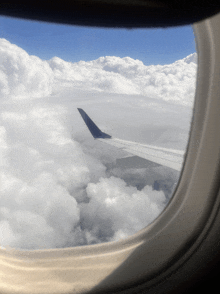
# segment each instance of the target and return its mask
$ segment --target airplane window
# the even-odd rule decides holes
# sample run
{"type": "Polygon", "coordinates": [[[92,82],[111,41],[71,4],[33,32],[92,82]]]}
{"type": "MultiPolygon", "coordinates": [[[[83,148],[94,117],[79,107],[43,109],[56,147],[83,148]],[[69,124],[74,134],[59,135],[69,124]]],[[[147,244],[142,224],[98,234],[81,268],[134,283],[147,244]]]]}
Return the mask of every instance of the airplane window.
{"type": "Polygon", "coordinates": [[[0,207],[0,247],[27,250],[72,247],[119,240],[132,235],[152,222],[163,210],[169,202],[179,178],[189,133],[194,99],[197,65],[193,30],[190,26],[168,29],[139,29],[135,30],[88,28],[59,25],[0,17],[0,121],[0,162],[1,166],[0,207]]]}

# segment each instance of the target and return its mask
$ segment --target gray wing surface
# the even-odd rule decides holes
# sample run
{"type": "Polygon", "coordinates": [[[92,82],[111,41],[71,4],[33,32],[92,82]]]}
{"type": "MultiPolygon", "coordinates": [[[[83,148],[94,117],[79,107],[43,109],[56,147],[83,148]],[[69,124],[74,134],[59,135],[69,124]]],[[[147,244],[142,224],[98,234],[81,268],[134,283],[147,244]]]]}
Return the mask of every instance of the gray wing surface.
{"type": "Polygon", "coordinates": [[[140,157],[156,163],[173,169],[179,171],[181,170],[184,155],[184,151],[153,146],[151,145],[142,144],[131,141],[122,140],[117,138],[114,138],[107,134],[102,132],[83,110],[78,108],[79,111],[84,121],[91,133],[94,138],[98,140],[111,145],[119,148],[127,152],[140,157]]]}

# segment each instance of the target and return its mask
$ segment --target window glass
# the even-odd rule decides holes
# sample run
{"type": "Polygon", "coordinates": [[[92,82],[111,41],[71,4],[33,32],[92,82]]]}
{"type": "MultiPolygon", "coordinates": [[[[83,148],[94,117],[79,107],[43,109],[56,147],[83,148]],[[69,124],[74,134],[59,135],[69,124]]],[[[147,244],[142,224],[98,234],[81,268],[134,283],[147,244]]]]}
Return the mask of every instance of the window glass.
{"type": "Polygon", "coordinates": [[[195,90],[197,63],[193,31],[190,26],[168,29],[140,29],[136,30],[75,27],[1,17],[0,22],[0,172],[0,247],[28,250],[71,247],[119,240],[132,235],[152,222],[163,210],[170,200],[174,189],[178,181],[181,168],[172,168],[167,166],[167,162],[183,159],[189,133],[195,90]],[[100,130],[112,137],[101,140],[93,138],[77,108],[83,109],[100,130]],[[120,144],[126,144],[126,151],[120,144]]]}

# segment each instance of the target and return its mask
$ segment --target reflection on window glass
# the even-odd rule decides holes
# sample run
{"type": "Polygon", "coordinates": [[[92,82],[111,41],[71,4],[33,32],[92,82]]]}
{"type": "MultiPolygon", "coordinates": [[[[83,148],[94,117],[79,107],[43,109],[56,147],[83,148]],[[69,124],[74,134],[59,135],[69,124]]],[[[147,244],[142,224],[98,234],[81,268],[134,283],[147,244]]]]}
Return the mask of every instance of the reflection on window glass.
{"type": "Polygon", "coordinates": [[[0,22],[0,143],[1,184],[0,189],[0,243],[3,248],[32,249],[60,248],[86,245],[119,240],[132,235],[152,222],[163,210],[170,200],[174,189],[178,181],[181,167],[172,169],[167,163],[177,158],[182,159],[187,143],[194,97],[197,65],[193,31],[191,27],[184,27],[172,29],[136,30],[84,28],[19,20],[1,17],[0,22]],[[85,112],[90,117],[100,130],[112,137],[101,140],[93,138],[81,115],[85,112]],[[81,113],[76,108],[84,109],[81,113]],[[120,144],[127,144],[125,149],[120,144]]]}

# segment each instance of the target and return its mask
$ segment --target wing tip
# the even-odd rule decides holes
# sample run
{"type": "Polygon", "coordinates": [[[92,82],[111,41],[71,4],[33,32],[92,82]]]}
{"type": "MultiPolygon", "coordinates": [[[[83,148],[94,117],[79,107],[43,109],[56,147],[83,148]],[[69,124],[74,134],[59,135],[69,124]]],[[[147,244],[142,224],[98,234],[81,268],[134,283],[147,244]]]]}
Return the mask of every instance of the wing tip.
{"type": "Polygon", "coordinates": [[[95,139],[110,139],[111,137],[111,136],[101,131],[98,127],[91,119],[87,114],[82,108],[77,108],[83,119],[90,132],[95,139]]]}

